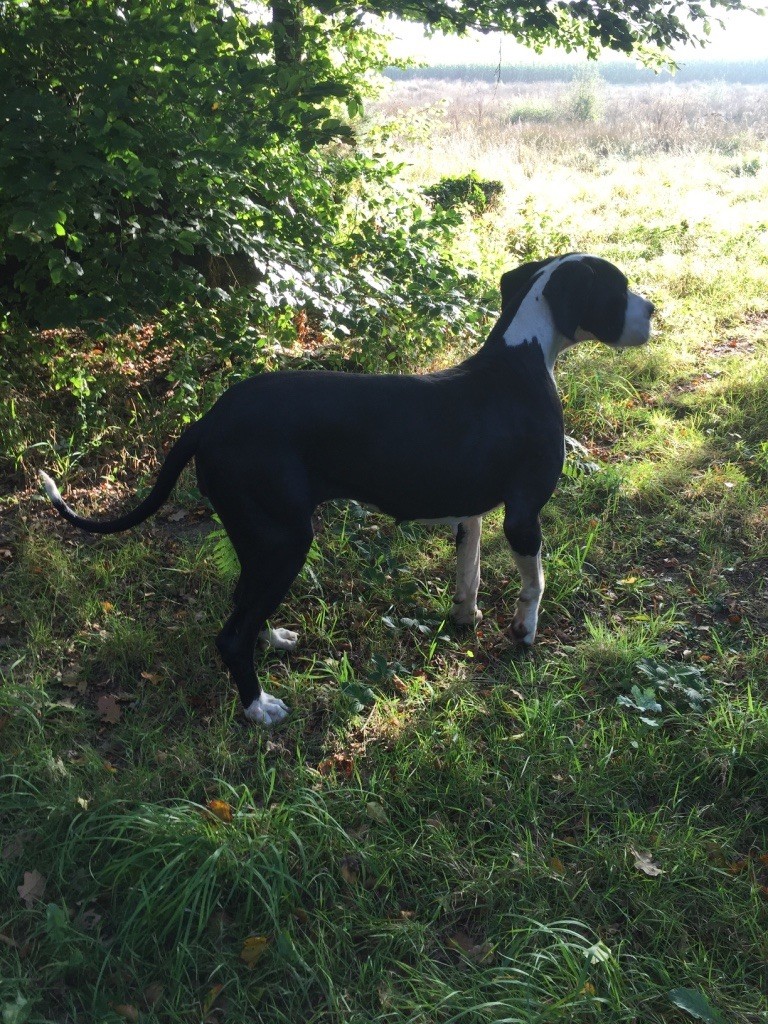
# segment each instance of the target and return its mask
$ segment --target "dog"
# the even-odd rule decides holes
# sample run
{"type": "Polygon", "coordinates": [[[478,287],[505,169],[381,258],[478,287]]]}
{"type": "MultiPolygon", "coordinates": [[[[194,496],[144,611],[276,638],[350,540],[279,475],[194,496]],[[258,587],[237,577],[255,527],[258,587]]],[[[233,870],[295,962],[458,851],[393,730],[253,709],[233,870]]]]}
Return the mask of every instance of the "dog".
{"type": "Polygon", "coordinates": [[[107,522],[82,518],[64,503],[52,478],[40,472],[49,499],[64,518],[87,532],[108,534],[130,529],[157,511],[167,499],[184,466],[195,457],[198,485],[219,516],[240,562],[241,572],[234,594],[234,611],[215,640],[218,651],[237,687],[246,719],[268,725],[280,722],[289,711],[282,700],[262,690],[253,665],[257,638],[284,649],[296,647],[296,633],[267,626],[302,567],[313,539],[312,515],[317,506],[332,499],[352,499],[402,521],[450,524],[457,552],[457,577],[451,617],[458,626],[474,626],[483,617],[477,606],[482,516],[503,504],[503,529],[522,581],[511,631],[524,646],[534,642],[544,584],[539,513],[553,493],[564,463],[564,421],[552,370],[561,351],[583,340],[599,340],[614,348],[644,345],[650,339],[653,304],[629,289],[626,277],[613,264],[594,256],[572,253],[522,265],[501,277],[502,313],[480,350],[455,367],[426,375],[371,375],[315,370],[266,373],[231,386],[202,418],[188,427],[169,451],[150,494],[132,511],[107,522]]]}

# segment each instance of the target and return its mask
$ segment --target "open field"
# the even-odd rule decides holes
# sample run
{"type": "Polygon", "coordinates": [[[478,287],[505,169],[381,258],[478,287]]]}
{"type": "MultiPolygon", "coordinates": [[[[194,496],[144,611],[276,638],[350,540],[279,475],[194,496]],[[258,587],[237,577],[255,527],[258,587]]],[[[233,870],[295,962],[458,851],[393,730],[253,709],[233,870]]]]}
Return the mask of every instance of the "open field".
{"type": "MultiPolygon", "coordinates": [[[[371,124],[394,120],[385,144],[404,161],[403,181],[411,187],[474,171],[505,186],[497,205],[465,220],[456,251],[483,281],[491,309],[500,272],[521,261],[575,248],[611,258],[658,307],[657,334],[647,349],[620,354],[586,344],[565,355],[557,371],[569,434],[579,445],[543,518],[547,583],[537,648],[524,654],[508,641],[517,583],[495,513],[486,524],[481,602],[486,618],[476,633],[455,632],[444,621],[452,593],[453,551],[445,530],[395,525],[353,505],[324,510],[312,556],[277,620],[302,634],[297,653],[264,655],[267,685],[293,708],[285,725],[271,731],[246,726],[212,646],[233,586],[227,558],[189,470],[163,514],[128,536],[94,539],[73,533],[40,498],[33,471],[45,465],[78,510],[107,513],[148,480],[179,421],[162,355],[147,356],[141,331],[116,338],[52,333],[45,370],[25,370],[23,345],[9,336],[0,394],[4,493],[0,507],[0,1007],[7,1022],[267,1022],[467,1024],[601,1021],[676,1024],[690,1019],[766,1024],[768,930],[768,91],[757,87],[492,86],[403,82],[370,111],[371,124]]],[[[434,361],[454,360],[475,341],[461,339],[434,361]]]]}

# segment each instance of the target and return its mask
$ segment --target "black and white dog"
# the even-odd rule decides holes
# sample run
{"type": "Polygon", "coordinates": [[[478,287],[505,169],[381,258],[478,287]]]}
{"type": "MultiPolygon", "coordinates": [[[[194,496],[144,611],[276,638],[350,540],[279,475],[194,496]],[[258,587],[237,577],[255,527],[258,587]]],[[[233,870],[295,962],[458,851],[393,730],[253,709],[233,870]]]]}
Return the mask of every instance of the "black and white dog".
{"type": "Polygon", "coordinates": [[[638,346],[648,342],[653,304],[629,290],[625,276],[611,264],[594,256],[571,254],[520,266],[501,278],[502,314],[481,349],[456,367],[428,375],[363,375],[339,372],[303,371],[267,373],[234,385],[171,448],[150,494],[134,510],[112,521],[82,519],[64,503],[53,480],[41,472],[47,495],[64,518],[87,531],[106,534],[129,529],[159,510],[185,465],[194,455],[199,488],[217,511],[238,556],[242,571],[234,595],[234,611],[217,638],[217,647],[236,684],[247,718],[267,725],[282,721],[288,710],[282,701],[261,689],[254,668],[254,647],[259,636],[276,647],[294,648],[297,634],[266,626],[304,563],[313,537],[312,511],[330,499],[354,499],[400,520],[451,524],[457,545],[457,584],[451,616],[458,625],[478,623],[479,553],[482,515],[504,504],[504,531],[523,582],[512,627],[516,640],[533,644],[544,584],[539,513],[554,491],[564,460],[564,424],[552,371],[559,352],[579,341],[595,338],[613,347],[638,346]]]}

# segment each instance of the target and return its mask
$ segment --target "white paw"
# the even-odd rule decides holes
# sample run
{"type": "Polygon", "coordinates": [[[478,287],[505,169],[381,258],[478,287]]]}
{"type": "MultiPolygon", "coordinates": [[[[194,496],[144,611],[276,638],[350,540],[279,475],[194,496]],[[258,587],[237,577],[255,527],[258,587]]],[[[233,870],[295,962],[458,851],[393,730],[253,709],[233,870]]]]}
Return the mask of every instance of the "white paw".
{"type": "Polygon", "coordinates": [[[512,622],[512,631],[518,641],[526,646],[531,646],[534,642],[537,628],[538,612],[538,605],[532,602],[527,602],[520,600],[512,622]]]}
{"type": "Polygon", "coordinates": [[[454,603],[449,614],[451,619],[455,625],[465,627],[475,627],[483,620],[483,614],[477,606],[472,607],[465,603],[454,603]]]}
{"type": "Polygon", "coordinates": [[[298,641],[298,635],[296,632],[282,628],[268,628],[259,633],[259,639],[268,646],[280,650],[293,651],[297,647],[298,641]]]}
{"type": "Polygon", "coordinates": [[[259,697],[251,703],[249,707],[244,710],[245,716],[251,721],[266,725],[273,725],[282,721],[289,714],[289,709],[282,700],[262,691],[259,697]]]}

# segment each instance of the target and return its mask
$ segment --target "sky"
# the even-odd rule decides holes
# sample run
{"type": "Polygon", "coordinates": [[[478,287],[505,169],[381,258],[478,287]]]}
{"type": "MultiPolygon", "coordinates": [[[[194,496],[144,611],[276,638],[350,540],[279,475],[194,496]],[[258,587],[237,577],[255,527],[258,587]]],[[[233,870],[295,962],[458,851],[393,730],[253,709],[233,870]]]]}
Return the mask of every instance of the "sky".
{"type": "MultiPolygon", "coordinates": [[[[397,40],[392,45],[392,52],[399,57],[411,57],[429,64],[494,64],[500,61],[504,64],[546,61],[562,63],[570,59],[583,60],[583,54],[569,55],[563,50],[549,49],[540,57],[532,50],[517,43],[510,37],[504,37],[497,34],[485,36],[478,35],[460,38],[437,35],[427,39],[419,25],[400,23],[389,26],[397,40]]],[[[722,13],[724,29],[713,26],[709,44],[705,48],[686,46],[673,51],[674,58],[679,64],[701,59],[736,60],[765,59],[768,54],[768,16],[761,17],[749,11],[722,13]]]]}

